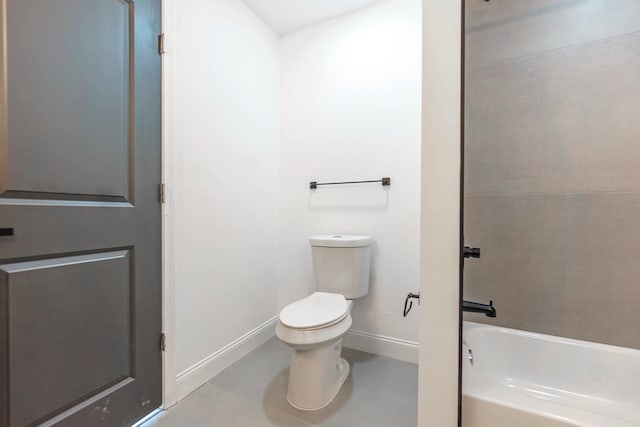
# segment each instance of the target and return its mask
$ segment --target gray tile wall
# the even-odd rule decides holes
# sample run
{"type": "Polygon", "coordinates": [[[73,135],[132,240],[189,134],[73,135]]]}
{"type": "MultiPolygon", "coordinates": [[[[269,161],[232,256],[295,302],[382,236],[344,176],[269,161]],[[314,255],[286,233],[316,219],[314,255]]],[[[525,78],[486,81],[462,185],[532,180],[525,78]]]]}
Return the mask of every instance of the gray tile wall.
{"type": "Polygon", "coordinates": [[[465,270],[465,298],[482,301],[494,300],[499,316],[494,320],[468,313],[466,319],[544,333],[635,348],[640,347],[640,0],[542,0],[530,1],[494,0],[467,2],[465,235],[467,243],[483,247],[482,259],[468,261],[465,270]]]}

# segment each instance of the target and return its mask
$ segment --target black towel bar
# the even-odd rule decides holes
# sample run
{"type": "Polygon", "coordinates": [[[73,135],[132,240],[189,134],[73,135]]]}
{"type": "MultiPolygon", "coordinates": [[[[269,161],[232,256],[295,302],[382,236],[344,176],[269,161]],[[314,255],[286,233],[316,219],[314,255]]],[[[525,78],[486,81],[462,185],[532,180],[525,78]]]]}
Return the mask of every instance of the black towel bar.
{"type": "Polygon", "coordinates": [[[353,184],[368,183],[382,183],[383,186],[391,186],[391,177],[384,177],[383,179],[377,180],[352,181],[340,182],[332,182],[326,183],[310,182],[310,189],[317,189],[318,186],[335,185],[353,184]]]}

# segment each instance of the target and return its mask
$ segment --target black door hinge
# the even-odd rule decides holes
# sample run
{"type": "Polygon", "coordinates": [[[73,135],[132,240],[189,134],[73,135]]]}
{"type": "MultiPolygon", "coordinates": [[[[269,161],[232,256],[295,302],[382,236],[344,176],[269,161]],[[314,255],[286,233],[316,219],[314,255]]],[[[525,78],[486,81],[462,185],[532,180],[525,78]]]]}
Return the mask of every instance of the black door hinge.
{"type": "Polygon", "coordinates": [[[158,35],[158,53],[159,55],[163,55],[166,53],[165,40],[165,35],[166,34],[162,33],[158,35]]]}
{"type": "Polygon", "coordinates": [[[165,333],[161,333],[160,342],[160,349],[163,353],[166,349],[166,337],[165,333]]]}

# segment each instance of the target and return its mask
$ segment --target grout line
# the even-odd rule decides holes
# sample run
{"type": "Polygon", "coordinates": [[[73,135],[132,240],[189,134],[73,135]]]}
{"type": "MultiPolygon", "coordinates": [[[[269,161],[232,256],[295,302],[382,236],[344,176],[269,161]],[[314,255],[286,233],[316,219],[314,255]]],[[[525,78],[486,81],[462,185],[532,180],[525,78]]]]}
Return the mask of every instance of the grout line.
{"type": "Polygon", "coordinates": [[[586,192],[565,192],[549,193],[551,192],[529,193],[465,193],[464,197],[472,197],[476,198],[485,197],[537,197],[560,196],[586,196],[609,195],[640,195],[640,191],[596,191],[590,192],[584,191],[586,192]]]}
{"type": "MultiPolygon", "coordinates": [[[[550,53],[566,49],[570,49],[579,46],[598,43],[635,35],[640,35],[640,30],[636,30],[627,33],[619,34],[575,43],[539,51],[503,58],[489,63],[478,65],[480,66],[467,65],[467,72],[472,71],[482,70],[486,68],[490,68],[507,62],[520,60],[529,57],[541,56],[550,53]]],[[[465,59],[465,63],[470,62],[465,59]]]]}
{"type": "Polygon", "coordinates": [[[247,402],[252,403],[256,403],[259,407],[261,404],[271,409],[272,410],[291,418],[304,423],[310,427],[318,427],[312,423],[307,420],[302,419],[291,413],[286,412],[275,406],[269,404],[263,403],[261,399],[255,399],[248,396],[242,395],[236,392],[217,385],[210,383],[206,383],[223,392],[230,394],[247,402]]]}
{"type": "Polygon", "coordinates": [[[215,385],[217,384],[212,384],[211,382],[207,382],[206,385],[208,385],[223,392],[231,394],[237,397],[242,398],[246,400],[248,400],[250,399],[246,396],[244,396],[233,391],[227,389],[221,386],[215,385]]]}

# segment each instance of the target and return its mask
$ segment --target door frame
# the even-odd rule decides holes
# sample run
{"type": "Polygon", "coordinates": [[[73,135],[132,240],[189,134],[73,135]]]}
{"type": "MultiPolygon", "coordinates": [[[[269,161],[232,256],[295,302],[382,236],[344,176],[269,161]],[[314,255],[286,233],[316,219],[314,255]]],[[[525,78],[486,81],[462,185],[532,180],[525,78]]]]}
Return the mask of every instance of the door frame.
{"type": "Polygon", "coordinates": [[[167,184],[175,182],[175,146],[176,142],[175,131],[175,54],[172,47],[176,45],[175,40],[177,32],[177,0],[161,0],[162,20],[162,32],[166,35],[164,39],[165,52],[162,56],[162,182],[164,186],[164,201],[162,207],[162,331],[165,337],[165,345],[163,353],[162,408],[167,409],[177,403],[175,357],[176,351],[175,336],[175,261],[174,251],[175,243],[175,211],[172,199],[172,188],[167,184]]]}
{"type": "Polygon", "coordinates": [[[418,426],[423,427],[452,427],[461,425],[461,377],[460,368],[461,326],[461,300],[462,182],[462,167],[464,95],[464,0],[423,0],[423,110],[421,210],[421,282],[420,291],[423,308],[420,312],[420,333],[418,426]]]}

